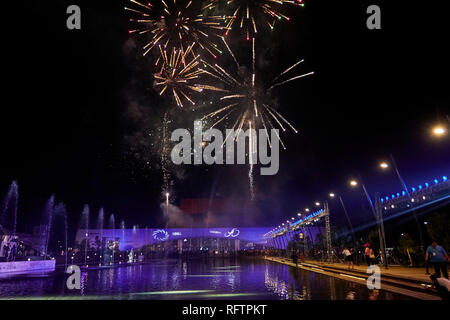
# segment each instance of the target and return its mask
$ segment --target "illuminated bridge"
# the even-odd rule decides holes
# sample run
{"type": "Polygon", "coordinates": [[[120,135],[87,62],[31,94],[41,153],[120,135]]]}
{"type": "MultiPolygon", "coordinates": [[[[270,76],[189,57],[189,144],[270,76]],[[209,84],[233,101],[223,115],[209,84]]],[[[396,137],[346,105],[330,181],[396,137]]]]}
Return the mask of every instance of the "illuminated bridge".
{"type": "Polygon", "coordinates": [[[113,241],[119,246],[119,250],[128,250],[148,246],[154,250],[163,247],[179,252],[188,251],[214,250],[217,251],[238,251],[247,248],[251,249],[256,248],[261,248],[266,242],[264,236],[270,229],[269,227],[241,228],[236,227],[234,228],[167,228],[117,229],[100,229],[78,230],[76,237],[76,242],[80,244],[87,240],[90,248],[94,248],[98,247],[102,244],[113,241]]]}
{"type": "MultiPolygon", "coordinates": [[[[283,223],[279,226],[274,228],[266,227],[247,227],[209,228],[169,228],[99,229],[79,230],[76,237],[76,241],[79,245],[87,240],[90,248],[97,248],[110,242],[114,241],[119,250],[127,250],[141,248],[148,245],[152,250],[163,248],[178,252],[207,250],[222,251],[237,251],[245,249],[264,248],[286,249],[291,240],[304,240],[305,248],[323,240],[329,255],[331,251],[331,234],[329,218],[331,214],[326,201],[323,208],[305,217],[283,223]]],[[[424,183],[393,194],[388,196],[375,195],[374,205],[376,210],[380,212],[385,222],[404,215],[412,214],[416,211],[421,214],[450,202],[450,183],[446,175],[424,183]]],[[[363,230],[375,225],[377,221],[373,220],[355,227],[354,231],[363,230]]]]}

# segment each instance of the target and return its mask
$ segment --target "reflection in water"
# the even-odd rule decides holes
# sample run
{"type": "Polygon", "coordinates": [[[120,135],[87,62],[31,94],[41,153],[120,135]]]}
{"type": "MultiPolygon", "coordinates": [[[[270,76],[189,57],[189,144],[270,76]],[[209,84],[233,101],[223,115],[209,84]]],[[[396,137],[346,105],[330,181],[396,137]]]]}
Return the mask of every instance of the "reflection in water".
{"type": "Polygon", "coordinates": [[[83,295],[85,294],[85,288],[87,281],[87,277],[88,273],[86,272],[81,272],[81,279],[80,288],[81,286],[80,294],[83,295]]]}
{"type": "Polygon", "coordinates": [[[280,299],[309,300],[320,299],[324,300],[393,299],[405,299],[406,297],[377,290],[370,291],[362,285],[269,261],[256,258],[235,259],[223,258],[225,259],[192,260],[188,261],[176,260],[160,260],[147,264],[113,268],[102,268],[81,272],[81,290],[68,290],[65,285],[67,277],[64,273],[44,274],[5,278],[0,281],[0,297],[18,298],[71,299],[186,299],[280,299]]]}
{"type": "Polygon", "coordinates": [[[302,300],[326,299],[333,300],[380,300],[411,299],[407,297],[380,290],[370,290],[364,285],[316,273],[293,267],[283,268],[281,264],[273,265],[267,264],[265,268],[265,285],[268,291],[271,291],[281,299],[302,300]]]}
{"type": "Polygon", "coordinates": [[[372,292],[369,295],[369,300],[378,300],[379,292],[379,290],[375,289],[370,291],[372,292]]]}
{"type": "Polygon", "coordinates": [[[301,300],[307,299],[308,295],[309,288],[307,286],[309,282],[304,282],[299,279],[303,276],[298,273],[304,271],[297,268],[282,268],[283,265],[273,265],[267,264],[265,270],[265,285],[268,290],[272,292],[278,296],[282,299],[301,300]],[[291,277],[286,277],[286,271],[290,271],[291,277]],[[283,279],[292,279],[290,284],[283,279]]]}
{"type": "Polygon", "coordinates": [[[333,277],[329,277],[329,281],[330,295],[330,299],[332,300],[336,300],[336,293],[335,278],[333,277]]]}

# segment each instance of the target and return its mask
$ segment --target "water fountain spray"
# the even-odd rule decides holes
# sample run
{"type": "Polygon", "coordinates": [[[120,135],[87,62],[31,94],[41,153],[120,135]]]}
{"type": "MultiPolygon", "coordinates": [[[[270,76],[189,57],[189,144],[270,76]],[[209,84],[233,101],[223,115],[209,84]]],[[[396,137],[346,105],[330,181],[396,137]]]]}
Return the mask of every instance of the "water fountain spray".
{"type": "Polygon", "coordinates": [[[56,205],[55,210],[55,216],[59,216],[63,218],[64,224],[65,240],[64,238],[65,244],[65,249],[64,253],[65,257],[65,269],[67,269],[68,261],[67,262],[68,256],[68,229],[67,212],[66,207],[64,203],[61,202],[56,205]]]}
{"type": "Polygon", "coordinates": [[[111,230],[112,228],[113,240],[113,244],[112,259],[112,263],[114,263],[115,239],[115,221],[114,214],[111,214],[109,220],[109,226],[111,230]]]}
{"type": "Polygon", "coordinates": [[[49,199],[45,207],[45,216],[47,224],[46,227],[46,234],[44,246],[44,259],[46,259],[48,252],[48,247],[50,239],[50,235],[55,207],[55,196],[53,193],[49,199]]]}
{"type": "Polygon", "coordinates": [[[89,206],[86,204],[83,209],[82,213],[81,224],[81,228],[84,228],[85,234],[85,250],[84,265],[87,266],[87,257],[88,239],[89,219],[89,206]]]}
{"type": "Polygon", "coordinates": [[[9,208],[11,204],[11,201],[13,198],[14,202],[12,202],[13,206],[13,214],[14,218],[13,229],[13,237],[15,237],[16,233],[17,222],[18,200],[18,186],[17,181],[13,181],[10,187],[7,195],[5,198],[3,207],[2,212],[0,218],[0,229],[4,229],[4,228],[1,223],[5,220],[6,220],[6,215],[9,208]]]}
{"type": "Polygon", "coordinates": [[[103,237],[104,219],[104,209],[102,208],[101,207],[98,214],[97,223],[97,229],[101,230],[100,231],[100,247],[101,245],[100,254],[100,259],[102,258],[104,253],[103,250],[103,237]]]}

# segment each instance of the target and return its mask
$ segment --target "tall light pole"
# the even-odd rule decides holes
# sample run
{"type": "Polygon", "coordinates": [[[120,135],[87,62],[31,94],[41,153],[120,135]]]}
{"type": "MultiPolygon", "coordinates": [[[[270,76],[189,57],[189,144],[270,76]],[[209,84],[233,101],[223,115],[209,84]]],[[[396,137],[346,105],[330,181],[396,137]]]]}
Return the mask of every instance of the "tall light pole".
{"type": "MultiPolygon", "coordinates": [[[[373,214],[377,222],[379,239],[381,252],[382,255],[385,268],[388,269],[388,265],[386,251],[386,247],[384,231],[384,227],[381,210],[376,210],[374,206],[373,202],[365,186],[362,181],[361,177],[359,177],[359,181],[369,203],[373,214]]],[[[358,181],[354,180],[350,180],[350,186],[355,187],[358,185],[358,181]]]]}
{"type": "MultiPolygon", "coordinates": [[[[399,171],[393,156],[391,153],[390,156],[391,163],[403,189],[405,192],[409,200],[410,204],[412,208],[412,212],[416,222],[417,228],[419,233],[420,243],[422,254],[424,250],[424,244],[422,232],[420,224],[414,208],[414,203],[409,192],[405,182],[399,171]]],[[[389,168],[389,164],[385,162],[381,162],[380,167],[385,170],[389,168]]]]}
{"type": "MultiPolygon", "coordinates": [[[[342,197],[339,194],[339,200],[341,205],[343,209],[347,220],[349,224],[352,235],[353,243],[354,248],[355,248],[356,250],[355,245],[356,247],[355,242],[356,241],[353,227],[349,216],[343,201],[342,197]]],[[[330,198],[335,198],[337,194],[331,193],[329,195],[330,198]]]]}
{"type": "Polygon", "coordinates": [[[324,203],[324,207],[323,209],[326,215],[325,216],[326,233],[327,253],[328,262],[331,263],[332,263],[333,258],[332,255],[331,236],[330,216],[329,208],[328,203],[326,200],[324,203]]]}

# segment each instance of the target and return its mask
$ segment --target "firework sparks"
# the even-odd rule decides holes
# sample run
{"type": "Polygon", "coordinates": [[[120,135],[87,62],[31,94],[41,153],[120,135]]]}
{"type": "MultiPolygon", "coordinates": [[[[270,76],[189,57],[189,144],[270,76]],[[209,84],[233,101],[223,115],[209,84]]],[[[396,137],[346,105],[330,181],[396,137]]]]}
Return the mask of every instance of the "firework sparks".
{"type": "Polygon", "coordinates": [[[160,91],[159,94],[162,95],[167,91],[172,94],[177,106],[183,107],[182,99],[186,100],[193,105],[196,105],[189,93],[199,93],[205,90],[213,90],[220,91],[220,89],[206,84],[191,83],[198,79],[201,74],[206,72],[202,69],[198,68],[199,62],[199,55],[195,56],[191,59],[189,58],[194,46],[193,44],[183,51],[181,49],[173,48],[170,54],[160,46],[159,47],[162,59],[162,65],[160,71],[154,75],[155,79],[155,83],[154,86],[160,91]]]}
{"type": "MultiPolygon", "coordinates": [[[[226,46],[235,61],[238,71],[236,77],[222,67],[217,64],[213,65],[206,62],[202,61],[209,70],[204,70],[204,72],[225,84],[225,88],[220,99],[226,106],[221,105],[218,109],[204,116],[201,120],[206,121],[212,119],[214,122],[211,127],[216,126],[226,119],[234,118],[234,122],[231,130],[226,137],[223,143],[224,145],[231,136],[231,134],[234,130],[234,140],[237,140],[240,134],[244,131],[246,126],[250,129],[249,138],[249,168],[248,173],[250,198],[254,201],[255,193],[255,186],[253,172],[255,162],[256,144],[256,140],[252,135],[252,129],[263,128],[270,148],[272,147],[269,136],[269,129],[275,129],[274,123],[285,132],[286,126],[290,128],[296,133],[298,132],[291,123],[270,105],[270,93],[273,88],[306,76],[313,74],[312,72],[296,76],[283,80],[292,70],[303,62],[303,59],[289,67],[274,78],[267,89],[258,80],[255,68],[255,40],[253,37],[252,42],[252,66],[250,71],[238,72],[242,70],[231,50],[224,40],[226,46]]],[[[277,131],[275,131],[277,137],[284,149],[286,148],[277,131]]]]}
{"type": "Polygon", "coordinates": [[[227,6],[233,14],[229,17],[225,17],[226,21],[226,36],[229,32],[236,25],[243,30],[247,40],[248,40],[258,32],[258,28],[264,25],[273,30],[277,21],[290,21],[289,17],[282,13],[284,8],[290,5],[304,7],[303,0],[212,0],[207,7],[212,8],[219,6],[221,2],[226,1],[227,6]]]}
{"type": "MultiPolygon", "coordinates": [[[[271,147],[268,130],[275,128],[275,123],[282,131],[286,131],[286,127],[290,128],[296,133],[298,132],[292,124],[274,108],[271,105],[270,93],[273,88],[306,76],[314,74],[311,72],[299,75],[283,80],[286,75],[304,61],[302,59],[279,74],[267,87],[258,82],[257,75],[255,69],[255,40],[253,37],[252,44],[252,66],[250,71],[238,72],[236,77],[229,72],[217,64],[213,65],[202,61],[210,70],[202,70],[207,74],[219,80],[225,84],[224,94],[219,99],[226,104],[215,111],[204,116],[201,120],[207,120],[212,119],[215,121],[211,127],[213,127],[225,120],[237,114],[232,129],[236,129],[235,140],[247,124],[250,129],[250,123],[255,128],[259,127],[264,129],[270,146],[271,147]]],[[[278,135],[280,142],[285,150],[286,147],[278,135]]],[[[237,62],[233,54],[233,60],[237,62]]],[[[224,142],[225,143],[229,136],[227,136],[224,142]]]]}
{"type": "Polygon", "coordinates": [[[164,195],[169,192],[170,182],[171,184],[171,174],[169,168],[168,162],[169,154],[169,148],[168,143],[169,139],[168,134],[168,120],[167,111],[164,115],[163,124],[162,140],[161,157],[161,165],[163,176],[162,194],[164,195]]]}
{"type": "MultiPolygon", "coordinates": [[[[138,34],[142,36],[146,39],[145,44],[143,47],[144,51],[143,56],[147,55],[151,50],[157,49],[160,44],[165,48],[177,47],[184,51],[185,46],[194,43],[202,49],[206,51],[215,58],[222,52],[215,42],[217,36],[222,36],[227,27],[223,26],[226,16],[209,16],[202,14],[206,7],[201,7],[201,1],[183,0],[161,0],[145,4],[139,1],[133,0],[129,0],[130,6],[125,8],[132,16],[129,21],[135,27],[129,30],[129,34],[138,34]]],[[[156,62],[157,65],[160,59],[156,62]]]]}

